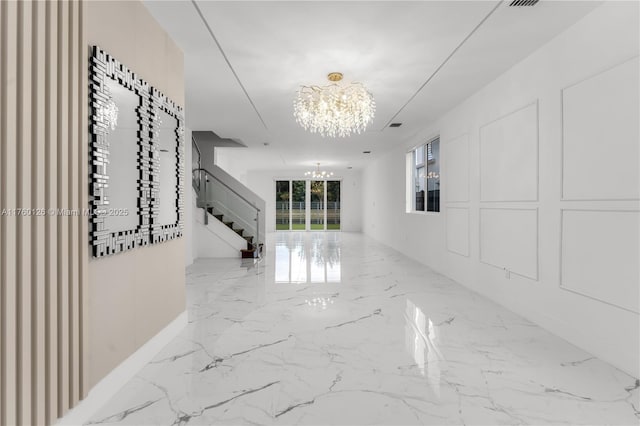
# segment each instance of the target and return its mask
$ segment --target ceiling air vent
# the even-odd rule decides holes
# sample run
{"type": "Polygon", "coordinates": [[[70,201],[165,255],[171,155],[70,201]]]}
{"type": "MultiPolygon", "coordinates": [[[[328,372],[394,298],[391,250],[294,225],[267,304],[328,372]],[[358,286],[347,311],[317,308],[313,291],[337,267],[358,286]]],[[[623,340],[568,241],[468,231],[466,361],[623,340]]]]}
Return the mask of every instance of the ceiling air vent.
{"type": "Polygon", "coordinates": [[[389,126],[389,127],[396,128],[401,126],[403,124],[401,123],[391,123],[389,126]]]}
{"type": "Polygon", "coordinates": [[[509,6],[514,7],[529,6],[533,6],[537,4],[539,0],[513,0],[509,5],[509,6]]]}

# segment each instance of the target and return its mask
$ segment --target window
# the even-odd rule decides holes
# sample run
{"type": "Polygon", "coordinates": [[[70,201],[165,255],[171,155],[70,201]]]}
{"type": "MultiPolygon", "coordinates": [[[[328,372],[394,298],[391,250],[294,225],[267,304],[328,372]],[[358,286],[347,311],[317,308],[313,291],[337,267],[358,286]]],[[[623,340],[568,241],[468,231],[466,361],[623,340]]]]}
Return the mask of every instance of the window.
{"type": "Polygon", "coordinates": [[[341,212],[341,184],[340,180],[321,180],[275,180],[275,224],[276,230],[340,230],[341,226],[340,216],[341,212]]]}
{"type": "Polygon", "coordinates": [[[440,212],[440,172],[439,149],[439,138],[436,138],[423,145],[417,147],[409,153],[411,160],[411,195],[412,203],[410,211],[440,212]]]}
{"type": "Polygon", "coordinates": [[[291,218],[290,217],[290,181],[276,181],[276,198],[275,202],[276,208],[275,216],[276,220],[276,230],[289,230],[291,218]]]}

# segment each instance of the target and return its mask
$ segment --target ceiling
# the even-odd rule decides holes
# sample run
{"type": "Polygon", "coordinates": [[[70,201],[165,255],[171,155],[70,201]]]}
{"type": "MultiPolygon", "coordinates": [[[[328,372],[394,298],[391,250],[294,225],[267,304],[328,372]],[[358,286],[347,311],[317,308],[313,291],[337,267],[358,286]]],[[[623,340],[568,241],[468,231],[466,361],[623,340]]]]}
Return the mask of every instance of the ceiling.
{"type": "Polygon", "coordinates": [[[249,170],[305,169],[319,161],[327,169],[361,168],[370,159],[399,144],[405,144],[430,123],[540,47],[600,4],[593,1],[541,1],[534,7],[509,7],[509,1],[202,1],[145,0],[145,5],[185,53],[186,123],[191,130],[212,130],[221,137],[238,140],[248,148],[221,148],[249,170]],[[293,119],[293,99],[300,85],[325,85],[328,72],[341,71],[347,81],[361,81],[373,93],[377,106],[376,117],[365,133],[347,138],[326,138],[304,131],[293,119]],[[400,128],[388,128],[391,121],[404,123],[400,128]]]}

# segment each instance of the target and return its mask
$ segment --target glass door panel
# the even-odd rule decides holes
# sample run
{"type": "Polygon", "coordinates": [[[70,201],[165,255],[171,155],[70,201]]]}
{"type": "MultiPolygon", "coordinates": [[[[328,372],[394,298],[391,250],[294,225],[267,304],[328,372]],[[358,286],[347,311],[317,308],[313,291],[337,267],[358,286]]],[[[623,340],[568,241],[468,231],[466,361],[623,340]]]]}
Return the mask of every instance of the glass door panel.
{"type": "Polygon", "coordinates": [[[325,230],[325,181],[311,181],[310,194],[310,198],[311,204],[310,209],[310,230],[325,230]]]}
{"type": "Polygon", "coordinates": [[[326,230],[340,230],[340,181],[327,181],[327,198],[326,213],[327,223],[326,230]]]}
{"type": "Polygon", "coordinates": [[[276,212],[275,216],[276,220],[276,230],[290,230],[290,181],[276,181],[276,212]]]}
{"type": "Polygon", "coordinates": [[[337,180],[324,181],[316,180],[311,181],[301,180],[276,180],[276,210],[275,214],[276,230],[341,230],[341,181],[337,180]]]}
{"type": "Polygon", "coordinates": [[[292,182],[292,207],[291,205],[292,230],[306,230],[306,180],[297,180],[292,182]]]}

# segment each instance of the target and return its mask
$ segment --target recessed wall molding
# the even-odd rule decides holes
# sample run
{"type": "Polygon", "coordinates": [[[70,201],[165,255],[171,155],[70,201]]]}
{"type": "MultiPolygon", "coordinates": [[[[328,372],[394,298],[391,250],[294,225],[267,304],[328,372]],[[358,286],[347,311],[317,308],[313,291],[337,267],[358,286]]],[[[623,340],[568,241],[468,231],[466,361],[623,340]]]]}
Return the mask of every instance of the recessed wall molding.
{"type": "Polygon", "coordinates": [[[538,99],[507,114],[493,120],[481,126],[479,134],[480,202],[533,202],[538,201],[539,185],[539,126],[538,99]]]}
{"type": "Polygon", "coordinates": [[[634,57],[562,89],[561,94],[562,104],[561,177],[561,199],[569,201],[623,201],[640,199],[640,174],[638,170],[639,144],[640,88],[639,55],[634,57]]]}
{"type": "Polygon", "coordinates": [[[447,205],[446,210],[446,247],[449,252],[466,257],[470,257],[470,237],[469,214],[469,208],[461,206],[453,206],[447,205]]]}
{"type": "Polygon", "coordinates": [[[638,262],[640,255],[638,237],[640,230],[640,210],[566,209],[561,209],[559,280],[560,288],[637,314],[640,313],[638,284],[640,277],[638,262]]]}
{"type": "Polygon", "coordinates": [[[443,156],[446,173],[445,191],[447,203],[452,202],[468,202],[470,192],[469,167],[470,163],[469,136],[467,132],[459,136],[442,143],[441,146],[445,151],[443,156]]]}
{"type": "Polygon", "coordinates": [[[507,275],[514,274],[536,281],[538,280],[539,258],[539,231],[538,208],[497,208],[481,207],[479,211],[479,262],[505,270],[507,275]]]}

